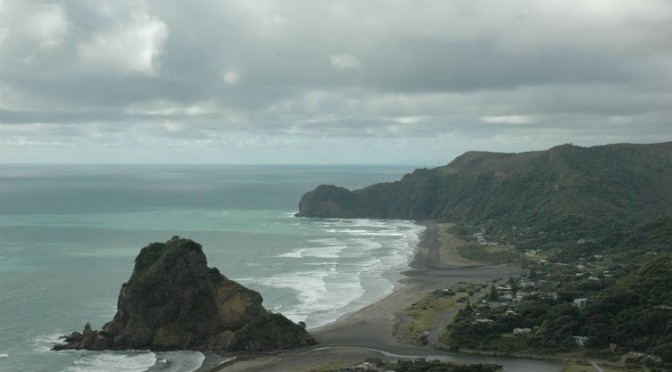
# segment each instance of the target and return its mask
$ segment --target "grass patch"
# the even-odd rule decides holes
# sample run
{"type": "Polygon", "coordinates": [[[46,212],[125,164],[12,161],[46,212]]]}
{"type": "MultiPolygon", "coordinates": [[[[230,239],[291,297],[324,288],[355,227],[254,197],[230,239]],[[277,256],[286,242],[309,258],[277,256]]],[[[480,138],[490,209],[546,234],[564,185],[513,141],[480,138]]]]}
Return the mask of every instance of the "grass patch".
{"type": "MultiPolygon", "coordinates": [[[[589,363],[585,361],[566,361],[562,372],[597,372],[597,370],[589,363]]],[[[622,372],[645,371],[650,371],[651,369],[643,367],[631,366],[621,366],[605,363],[598,361],[599,367],[605,372],[622,372]]]]}
{"type": "Polygon", "coordinates": [[[464,258],[475,261],[499,264],[503,263],[518,262],[523,259],[523,255],[511,245],[495,245],[497,246],[483,245],[469,244],[457,247],[458,253],[464,258]]]}
{"type": "Polygon", "coordinates": [[[448,291],[438,290],[429,293],[420,300],[401,312],[396,314],[395,323],[393,333],[396,338],[405,342],[417,344],[422,343],[423,337],[430,330],[436,326],[440,318],[449,312],[453,311],[456,313],[458,309],[462,307],[471,293],[472,295],[476,291],[480,291],[480,286],[475,284],[470,284],[452,288],[448,291]]]}
{"type": "Polygon", "coordinates": [[[338,372],[340,368],[350,367],[364,363],[362,360],[356,361],[351,360],[349,361],[339,361],[333,362],[320,366],[306,370],[304,372],[338,372]]]}
{"type": "Polygon", "coordinates": [[[487,348],[505,352],[516,352],[523,351],[529,348],[529,347],[525,339],[519,336],[516,336],[510,333],[504,333],[499,336],[501,337],[490,340],[487,344],[487,348]]]}
{"type": "Polygon", "coordinates": [[[595,368],[588,363],[587,362],[579,361],[566,361],[563,370],[563,372],[596,372],[595,368]]]}

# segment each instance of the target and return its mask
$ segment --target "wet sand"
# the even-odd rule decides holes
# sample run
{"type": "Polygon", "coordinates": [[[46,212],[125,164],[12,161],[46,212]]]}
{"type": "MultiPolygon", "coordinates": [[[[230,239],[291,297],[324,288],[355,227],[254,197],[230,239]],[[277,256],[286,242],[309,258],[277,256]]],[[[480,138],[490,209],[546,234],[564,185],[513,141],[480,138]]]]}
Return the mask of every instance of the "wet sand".
{"type": "Polygon", "coordinates": [[[369,357],[402,356],[435,356],[441,352],[426,348],[401,343],[392,336],[395,315],[420,299],[429,291],[448,287],[459,282],[483,282],[519,274],[522,270],[516,265],[484,265],[463,258],[457,252],[457,247],[464,243],[445,231],[448,225],[431,222],[423,222],[427,228],[419,245],[410,269],[403,273],[404,277],[389,296],[358,311],[345,316],[334,323],[309,331],[320,342],[315,348],[304,350],[282,352],[260,356],[251,359],[233,361],[214,370],[219,371],[299,371],[336,361],[349,360],[362,360],[369,357]]]}

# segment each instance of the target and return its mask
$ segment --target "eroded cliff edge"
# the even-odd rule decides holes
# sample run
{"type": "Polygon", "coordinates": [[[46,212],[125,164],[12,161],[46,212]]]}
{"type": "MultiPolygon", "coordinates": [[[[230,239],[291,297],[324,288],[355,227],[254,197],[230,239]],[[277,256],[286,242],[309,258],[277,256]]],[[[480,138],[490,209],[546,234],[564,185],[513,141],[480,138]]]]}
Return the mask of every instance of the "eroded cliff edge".
{"type": "Polygon", "coordinates": [[[207,261],[200,244],[188,239],[174,237],[165,243],[153,243],[143,248],[136,258],[134,270],[128,282],[123,284],[118,299],[117,312],[112,321],[106,323],[101,331],[93,331],[88,323],[82,333],[76,332],[63,337],[65,343],[54,345],[53,350],[76,349],[102,350],[107,349],[141,349],[164,350],[186,349],[220,351],[265,351],[303,347],[317,343],[303,328],[279,314],[275,314],[263,308],[261,295],[225,277],[215,268],[207,268],[207,261]]]}

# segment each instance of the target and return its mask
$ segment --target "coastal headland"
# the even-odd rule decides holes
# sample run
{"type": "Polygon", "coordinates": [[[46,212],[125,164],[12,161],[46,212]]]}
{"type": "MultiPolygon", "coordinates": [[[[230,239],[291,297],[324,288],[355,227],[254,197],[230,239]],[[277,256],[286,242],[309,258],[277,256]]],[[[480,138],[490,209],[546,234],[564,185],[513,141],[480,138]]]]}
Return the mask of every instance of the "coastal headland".
{"type": "MultiPolygon", "coordinates": [[[[651,363],[672,363],[672,345],[668,331],[657,332],[656,325],[667,321],[670,302],[668,287],[658,284],[668,282],[669,274],[665,265],[669,252],[671,197],[668,186],[672,180],[672,142],[653,144],[618,144],[588,147],[565,144],[547,150],[519,153],[468,152],[442,167],[417,169],[394,182],[377,183],[354,191],[337,185],[321,184],[301,197],[298,217],[397,219],[423,221],[427,227],[414,258],[395,291],[386,298],[322,328],[312,330],[320,346],[297,353],[277,354],[270,358],[230,363],[237,370],[299,370],[336,360],[361,359],[361,353],[372,357],[455,356],[435,349],[456,348],[542,355],[606,355],[612,359],[624,358],[637,365],[638,355],[652,352],[651,363]],[[478,297],[474,296],[495,279],[518,277],[522,268],[508,264],[497,265],[485,262],[526,262],[527,278],[537,276],[534,264],[545,279],[527,281],[531,310],[522,315],[496,301],[467,307],[467,293],[472,304],[478,297]],[[614,322],[603,319],[612,303],[620,304],[633,302],[614,322]],[[638,313],[657,319],[648,329],[639,323],[638,313]],[[480,314],[496,308],[502,308],[501,314],[479,318],[480,314]],[[460,239],[476,238],[477,243],[467,244],[460,239]],[[577,310],[590,301],[587,312],[577,310]],[[647,263],[645,257],[664,257],[647,263]],[[498,319],[502,327],[488,327],[498,319]],[[452,221],[455,227],[435,221],[452,221]],[[443,299],[431,302],[429,296],[443,299]],[[501,344],[487,344],[496,339],[501,344]],[[629,358],[629,351],[639,353],[629,358]],[[631,267],[623,262],[638,264],[631,267]]],[[[490,300],[507,301],[523,283],[491,287],[490,300]],[[498,288],[512,293],[498,295],[498,288]]],[[[544,370],[520,366],[506,370],[544,370]]],[[[480,357],[470,362],[490,363],[480,357]]]]}
{"type": "Polygon", "coordinates": [[[396,315],[435,290],[450,287],[460,283],[487,282],[521,273],[521,268],[513,264],[489,265],[466,259],[458,255],[457,248],[464,243],[446,231],[447,225],[431,221],[422,221],[426,228],[413,260],[394,291],[387,297],[325,326],[309,330],[319,343],[314,348],[237,358],[218,367],[212,371],[295,371],[308,370],[339,361],[361,361],[367,358],[395,359],[402,358],[427,358],[466,363],[489,363],[503,365],[506,370],[560,371],[563,367],[558,363],[540,360],[511,358],[453,353],[402,342],[392,335],[396,315]]]}

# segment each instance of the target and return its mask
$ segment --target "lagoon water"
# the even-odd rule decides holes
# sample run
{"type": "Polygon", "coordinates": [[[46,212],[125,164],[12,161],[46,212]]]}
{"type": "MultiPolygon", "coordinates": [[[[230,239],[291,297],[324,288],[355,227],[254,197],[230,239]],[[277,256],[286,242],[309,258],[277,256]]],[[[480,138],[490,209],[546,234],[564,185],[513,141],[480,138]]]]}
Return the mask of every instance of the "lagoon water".
{"type": "Polygon", "coordinates": [[[210,266],[218,267],[224,275],[260,292],[266,307],[297,321],[305,321],[309,328],[323,325],[381,298],[390,292],[412,255],[423,228],[408,221],[312,219],[294,217],[301,194],[322,183],[332,183],[356,189],[372,183],[399,179],[413,167],[368,166],[49,166],[1,165],[0,170],[0,371],[191,371],[200,367],[205,355],[198,352],[128,352],[48,351],[60,335],[81,330],[87,321],[97,330],[114,316],[119,288],[131,275],[134,258],[142,247],[153,241],[165,241],[176,235],[190,238],[202,244],[210,266]]]}

